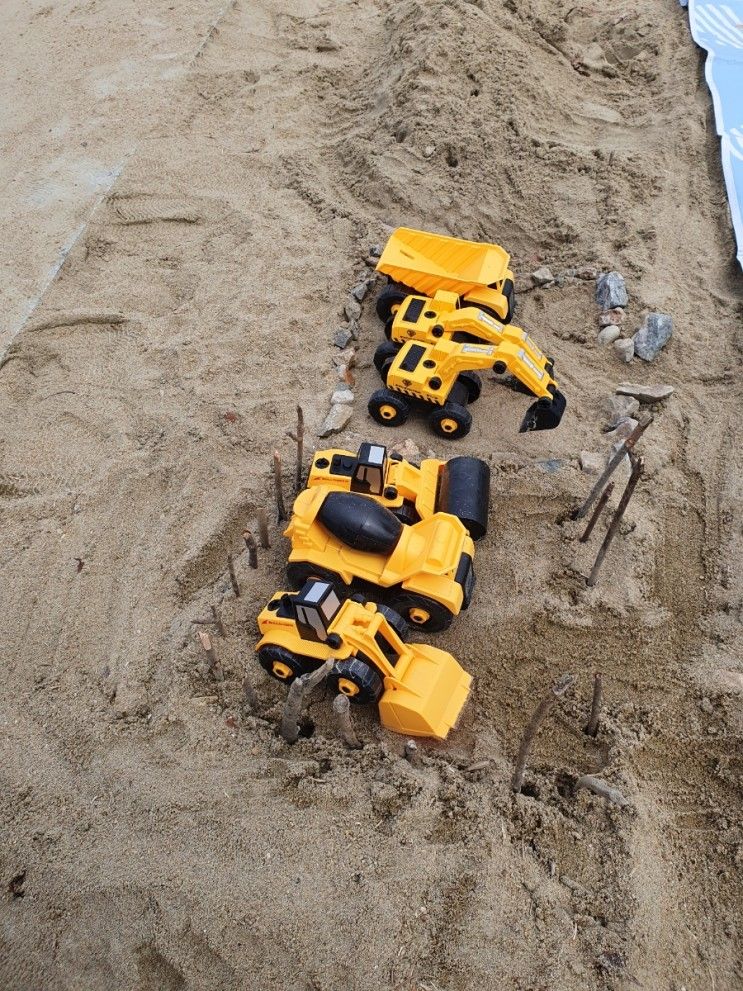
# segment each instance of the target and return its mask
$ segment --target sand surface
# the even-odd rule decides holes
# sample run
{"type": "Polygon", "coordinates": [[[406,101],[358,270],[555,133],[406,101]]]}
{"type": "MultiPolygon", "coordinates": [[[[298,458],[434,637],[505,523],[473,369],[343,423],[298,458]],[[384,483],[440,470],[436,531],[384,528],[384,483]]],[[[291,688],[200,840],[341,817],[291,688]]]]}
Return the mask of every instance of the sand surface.
{"type": "Polygon", "coordinates": [[[12,989],[211,989],[417,991],[741,988],[741,541],[740,364],[743,282],[736,268],[709,99],[684,12],[674,0],[557,6],[547,0],[386,0],[206,3],[9,3],[3,5],[2,142],[3,365],[0,369],[0,508],[2,512],[0,748],[0,987],[12,989]],[[327,699],[312,699],[313,734],[289,748],[275,733],[285,691],[256,667],[254,616],[281,582],[286,545],[271,516],[272,546],[250,572],[239,535],[271,501],[271,451],[284,452],[289,496],[295,404],[316,431],[336,382],[331,337],[368,254],[399,223],[501,242],[510,249],[521,289],[518,319],[553,356],[570,408],[557,432],[518,435],[526,397],[488,380],[465,442],[447,446],[417,421],[384,437],[364,412],[380,330],[369,296],[360,321],[355,413],[338,446],[409,437],[425,452],[479,454],[493,465],[491,532],[477,550],[478,591],[470,611],[435,641],[455,653],[477,681],[460,726],[446,744],[424,744],[419,768],[402,759],[403,739],[382,731],[372,711],[355,719],[364,750],[349,753],[337,739],[327,699]],[[622,380],[673,384],[641,446],[647,469],[596,589],[584,584],[598,542],[581,545],[567,514],[591,487],[578,452],[607,452],[601,405],[622,380]],[[654,363],[625,365],[595,342],[597,312],[590,280],[530,291],[529,273],[540,264],[622,270],[631,294],[627,320],[636,326],[649,308],[673,314],[675,336],[654,363]],[[525,793],[514,798],[507,787],[520,735],[538,697],[565,671],[577,681],[536,742],[525,793]],[[223,686],[206,677],[193,623],[215,605],[226,631],[213,639],[226,676],[223,686]],[[623,809],[570,786],[581,773],[598,773],[629,798],[623,809]],[[605,715],[596,741],[583,734],[595,670],[605,675],[605,715]],[[260,699],[252,715],[240,706],[246,671],[260,699]],[[235,599],[225,569],[232,551],[243,595],[235,599]]]}

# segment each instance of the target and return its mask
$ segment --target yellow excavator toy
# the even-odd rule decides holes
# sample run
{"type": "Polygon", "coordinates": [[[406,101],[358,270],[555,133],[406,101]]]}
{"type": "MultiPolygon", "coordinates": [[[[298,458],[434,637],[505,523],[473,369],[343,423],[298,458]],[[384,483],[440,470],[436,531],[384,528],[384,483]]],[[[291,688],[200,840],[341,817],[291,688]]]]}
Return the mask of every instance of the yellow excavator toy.
{"type": "Polygon", "coordinates": [[[487,531],[490,491],[490,468],[486,462],[476,457],[460,456],[446,461],[433,458],[423,459],[419,467],[393,453],[389,455],[384,445],[363,442],[356,453],[337,449],[316,451],[309,472],[307,487],[324,486],[335,490],[366,495],[388,509],[405,524],[413,524],[438,512],[449,513],[462,521],[474,541],[482,538],[487,531]]]}
{"type": "Polygon", "coordinates": [[[405,525],[387,508],[366,495],[340,491],[324,485],[317,485],[306,489],[297,496],[285,535],[292,540],[286,575],[294,589],[301,588],[310,577],[330,581],[343,595],[362,590],[393,608],[407,621],[425,631],[436,632],[447,628],[455,615],[469,606],[475,583],[473,564],[474,543],[463,523],[450,513],[437,512],[411,525],[405,525]]]}
{"type": "Polygon", "coordinates": [[[378,704],[381,723],[390,730],[410,736],[445,738],[456,723],[469,695],[471,679],[451,654],[432,646],[407,643],[408,628],[401,616],[388,607],[367,602],[360,595],[343,601],[331,583],[316,579],[306,582],[298,593],[278,592],[259,615],[258,624],[262,636],[256,648],[259,663],[274,678],[289,684],[298,676],[315,669],[330,658],[336,659],[328,679],[332,692],[345,694],[353,704],[378,704]]]}
{"type": "Polygon", "coordinates": [[[388,276],[389,281],[378,297],[376,307],[379,316],[385,323],[412,291],[431,297],[438,290],[446,290],[462,298],[462,305],[475,306],[508,324],[513,316],[514,299],[513,274],[509,267],[510,255],[498,244],[475,242],[402,227],[395,230],[389,239],[376,266],[377,271],[388,276]]]}

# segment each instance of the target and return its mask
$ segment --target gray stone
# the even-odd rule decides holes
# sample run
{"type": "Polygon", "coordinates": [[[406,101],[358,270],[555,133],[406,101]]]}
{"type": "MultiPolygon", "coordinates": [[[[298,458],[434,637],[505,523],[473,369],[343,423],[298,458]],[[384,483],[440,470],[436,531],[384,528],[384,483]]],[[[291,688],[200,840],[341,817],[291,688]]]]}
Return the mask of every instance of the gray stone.
{"type": "Polygon", "coordinates": [[[610,272],[600,275],[596,283],[596,301],[603,311],[607,311],[616,307],[625,307],[629,300],[624,279],[619,272],[610,272]]]}
{"type": "Polygon", "coordinates": [[[652,313],[647,315],[642,325],[633,337],[635,352],[642,360],[652,361],[672,336],[673,329],[673,320],[668,314],[652,313]]]}
{"type": "Polygon", "coordinates": [[[335,333],[333,339],[333,344],[340,349],[345,349],[351,342],[354,338],[348,326],[346,326],[338,329],[335,333]]]}
{"type": "Polygon", "coordinates": [[[344,429],[350,420],[353,412],[352,406],[348,405],[333,405],[330,410],[318,432],[318,436],[322,438],[336,433],[344,429]]]}
{"type": "Polygon", "coordinates": [[[535,286],[545,286],[554,282],[555,278],[549,267],[543,266],[532,272],[531,277],[532,281],[535,286]]]}
{"type": "Polygon", "coordinates": [[[638,400],[630,396],[620,395],[614,395],[607,398],[603,405],[603,411],[606,417],[603,427],[604,431],[609,431],[615,428],[619,423],[623,419],[634,416],[639,410],[640,404],[638,400]]]}
{"type": "Polygon", "coordinates": [[[331,404],[336,405],[348,405],[354,403],[354,393],[348,387],[340,387],[335,390],[331,398],[331,404]]]}
{"type": "Polygon", "coordinates": [[[357,320],[353,319],[349,321],[347,326],[350,333],[353,339],[357,341],[359,334],[359,324],[357,320]]]}
{"type": "Polygon", "coordinates": [[[345,365],[350,366],[354,364],[355,360],[355,350],[352,348],[347,348],[333,355],[333,363],[337,366],[345,365]]]}
{"type": "Polygon", "coordinates": [[[584,266],[576,269],[576,278],[586,281],[592,281],[596,279],[598,274],[595,268],[588,266],[584,266]]]}
{"type": "Polygon", "coordinates": [[[611,344],[619,338],[621,333],[619,326],[607,325],[601,329],[597,336],[597,342],[602,345],[606,345],[611,344]]]}
{"type": "Polygon", "coordinates": [[[582,451],[580,454],[579,459],[582,471],[587,474],[596,475],[600,474],[603,470],[605,466],[605,457],[599,453],[582,451]]]}
{"type": "Polygon", "coordinates": [[[606,436],[614,444],[618,443],[621,444],[632,432],[638,425],[638,421],[631,417],[623,417],[617,424],[615,428],[607,433],[606,436]]]}
{"type": "Polygon", "coordinates": [[[382,253],[382,246],[376,243],[369,246],[369,255],[373,257],[379,258],[382,253]]]}
{"type": "Polygon", "coordinates": [[[436,150],[436,146],[432,144],[428,144],[423,150],[423,154],[425,158],[431,158],[434,154],[436,150]]]}
{"type": "Polygon", "coordinates": [[[346,318],[350,321],[358,320],[361,314],[361,306],[359,302],[351,296],[345,304],[344,311],[346,318]]]}
{"type": "Polygon", "coordinates": [[[354,286],[351,291],[352,296],[360,303],[363,301],[368,291],[370,286],[374,280],[370,280],[366,279],[366,280],[361,281],[354,286]]]}
{"type": "Polygon", "coordinates": [[[632,339],[624,339],[620,338],[614,341],[614,349],[617,354],[624,362],[629,363],[634,356],[634,343],[632,339]]]}
{"type": "Polygon", "coordinates": [[[625,311],[620,307],[616,307],[612,309],[604,312],[599,315],[599,326],[603,327],[610,325],[621,325],[625,317],[625,311]]]}
{"type": "Polygon", "coordinates": [[[615,389],[618,395],[632,396],[640,402],[649,404],[661,401],[669,397],[675,391],[673,386],[661,384],[654,384],[644,385],[633,383],[622,383],[615,389]]]}

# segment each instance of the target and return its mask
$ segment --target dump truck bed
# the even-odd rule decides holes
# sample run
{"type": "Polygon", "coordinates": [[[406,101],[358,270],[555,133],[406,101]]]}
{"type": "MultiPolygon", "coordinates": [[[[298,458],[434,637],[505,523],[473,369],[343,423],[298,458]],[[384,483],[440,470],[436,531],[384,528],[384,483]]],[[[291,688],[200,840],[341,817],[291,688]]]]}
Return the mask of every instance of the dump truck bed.
{"type": "Polygon", "coordinates": [[[462,295],[476,287],[491,286],[506,278],[510,256],[500,245],[476,242],[405,228],[398,228],[391,235],[377,265],[377,270],[387,275],[393,280],[429,296],[433,295],[437,289],[444,289],[462,295]]]}

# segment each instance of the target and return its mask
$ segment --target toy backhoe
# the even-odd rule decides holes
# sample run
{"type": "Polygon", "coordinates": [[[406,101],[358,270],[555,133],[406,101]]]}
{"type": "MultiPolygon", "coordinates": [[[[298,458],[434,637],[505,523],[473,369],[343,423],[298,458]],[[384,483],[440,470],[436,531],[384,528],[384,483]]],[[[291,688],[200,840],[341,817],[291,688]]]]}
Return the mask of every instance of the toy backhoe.
{"type": "Polygon", "coordinates": [[[446,290],[462,298],[462,304],[476,306],[508,324],[513,316],[514,299],[513,274],[509,268],[510,256],[500,245],[476,242],[405,228],[398,228],[391,235],[376,266],[378,271],[387,275],[390,280],[378,296],[376,307],[379,316],[385,323],[412,291],[431,297],[438,290],[446,290]]]}
{"type": "Polygon", "coordinates": [[[436,632],[447,628],[455,615],[469,606],[475,582],[473,564],[474,544],[463,523],[451,514],[438,512],[411,525],[404,525],[391,511],[365,495],[336,491],[327,486],[318,485],[306,489],[297,496],[285,535],[292,540],[286,575],[294,588],[301,588],[310,577],[331,581],[343,595],[360,590],[393,608],[409,622],[425,631],[436,632]]]}
{"type": "Polygon", "coordinates": [[[444,739],[456,723],[468,697],[472,680],[450,653],[427,645],[407,643],[407,626],[399,615],[385,606],[367,602],[360,595],[343,601],[330,582],[310,579],[297,593],[278,592],[259,615],[258,624],[262,636],[256,648],[260,665],[272,676],[287,684],[333,657],[335,661],[328,679],[332,692],[345,694],[353,704],[378,704],[381,723],[390,730],[410,736],[427,736],[444,739]]]}
{"type": "Polygon", "coordinates": [[[565,408],[565,399],[552,376],[552,363],[537,349],[529,344],[527,335],[522,331],[516,339],[504,336],[499,344],[487,345],[456,342],[443,336],[428,344],[410,340],[399,348],[394,341],[383,342],[375,351],[374,362],[386,386],[373,393],[368,403],[369,414],[383,426],[399,426],[407,420],[413,404],[427,406],[429,424],[438,435],[452,440],[464,436],[470,431],[472,418],[467,406],[479,398],[482,386],[476,369],[492,369],[499,372],[510,371],[533,394],[539,397],[524,416],[520,431],[551,429],[559,424],[565,408]]]}
{"type": "Polygon", "coordinates": [[[392,512],[405,524],[413,524],[438,512],[449,513],[461,520],[474,540],[482,538],[487,530],[490,490],[490,467],[480,458],[461,456],[445,461],[431,458],[423,459],[419,467],[394,454],[388,455],[385,446],[362,442],[357,453],[335,449],[317,451],[311,464],[307,483],[308,487],[323,486],[336,490],[367,495],[392,512]]]}

